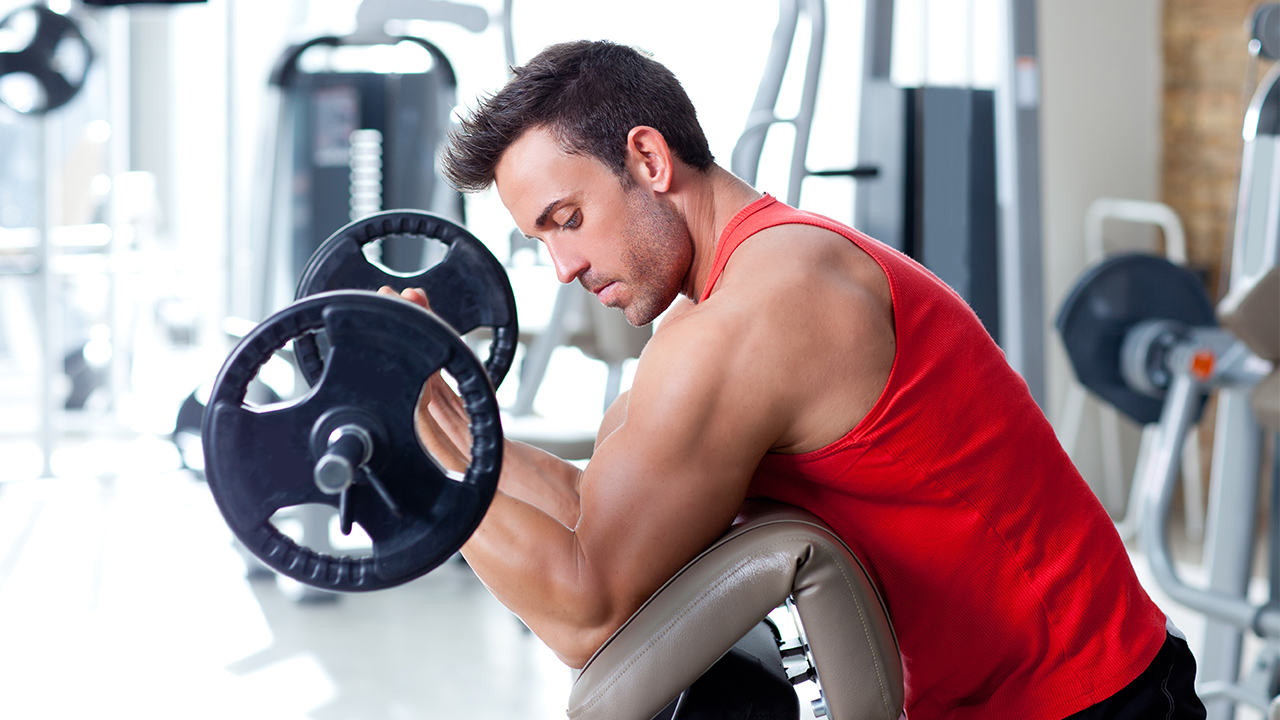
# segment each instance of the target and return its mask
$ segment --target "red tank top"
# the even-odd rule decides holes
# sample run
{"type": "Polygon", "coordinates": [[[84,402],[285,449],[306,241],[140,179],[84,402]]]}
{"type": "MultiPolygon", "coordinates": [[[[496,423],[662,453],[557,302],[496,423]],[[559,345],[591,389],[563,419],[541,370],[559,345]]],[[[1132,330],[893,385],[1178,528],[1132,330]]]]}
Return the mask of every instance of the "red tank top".
{"type": "Polygon", "coordinates": [[[1140,585],[1113,523],[1060,446],[1042,412],[969,307],[957,294],[916,262],[845,225],[797,210],[766,196],[743,209],[723,231],[703,299],[710,295],[733,250],[756,232],[781,224],[811,224],[843,235],[878,262],[889,280],[897,350],[889,381],[871,412],[847,435],[823,449],[800,455],[766,454],[752,479],[749,494],[805,507],[831,525],[863,561],[883,595],[901,650],[906,682],[906,708],[909,718],[1058,720],[1113,695],[1138,676],[1154,658],[1166,636],[1165,618],[1140,585]]]}

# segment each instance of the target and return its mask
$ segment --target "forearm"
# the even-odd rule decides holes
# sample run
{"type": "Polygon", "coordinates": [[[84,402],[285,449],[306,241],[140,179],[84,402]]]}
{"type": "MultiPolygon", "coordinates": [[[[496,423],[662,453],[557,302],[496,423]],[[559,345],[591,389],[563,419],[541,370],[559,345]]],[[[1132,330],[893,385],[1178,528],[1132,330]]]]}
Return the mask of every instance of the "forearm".
{"type": "Polygon", "coordinates": [[[580,512],[580,499],[578,491],[581,470],[572,464],[536,447],[517,441],[507,440],[504,445],[503,465],[499,481],[499,490],[514,498],[529,504],[544,512],[568,529],[576,528],[580,512]]]}
{"type": "Polygon", "coordinates": [[[495,597],[524,621],[536,635],[568,665],[580,668],[613,630],[609,621],[613,614],[601,602],[606,598],[582,553],[575,533],[557,520],[533,505],[499,491],[480,526],[461,550],[471,567],[495,597]]]}
{"type": "MultiPolygon", "coordinates": [[[[504,447],[504,465],[499,488],[516,498],[538,507],[570,529],[576,528],[580,514],[580,502],[579,489],[582,472],[576,466],[540,449],[524,443],[508,440],[504,447]]],[[[611,405],[602,419],[596,443],[596,448],[625,421],[629,393],[623,392],[611,405]]]]}

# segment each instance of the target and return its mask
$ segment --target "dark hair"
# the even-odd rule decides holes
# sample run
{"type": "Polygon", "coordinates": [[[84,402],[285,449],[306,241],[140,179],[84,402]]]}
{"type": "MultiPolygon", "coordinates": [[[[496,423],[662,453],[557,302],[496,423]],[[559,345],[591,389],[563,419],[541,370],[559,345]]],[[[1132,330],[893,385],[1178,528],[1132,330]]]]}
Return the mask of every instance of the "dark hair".
{"type": "Polygon", "coordinates": [[[493,182],[496,167],[506,149],[532,127],[546,127],[568,151],[598,158],[625,184],[630,181],[625,168],[626,139],[631,128],[643,125],[658,129],[679,161],[703,171],[714,161],[693,106],[677,79],[667,68],[636,49],[608,42],[577,41],[549,46],[522,67],[514,68],[514,76],[500,91],[482,100],[478,108],[452,131],[441,159],[443,175],[458,190],[471,192],[485,189],[493,182]]]}

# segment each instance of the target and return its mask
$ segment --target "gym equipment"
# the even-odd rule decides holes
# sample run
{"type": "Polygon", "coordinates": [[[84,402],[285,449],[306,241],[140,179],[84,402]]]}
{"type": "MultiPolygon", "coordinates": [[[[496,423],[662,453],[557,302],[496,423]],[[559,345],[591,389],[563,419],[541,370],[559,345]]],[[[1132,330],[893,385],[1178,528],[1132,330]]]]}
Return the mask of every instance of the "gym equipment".
{"type": "Polygon", "coordinates": [[[919,261],[964,298],[1003,349],[1012,368],[1024,377],[1034,400],[1044,407],[1044,380],[1039,163],[1039,103],[1035,3],[1028,0],[1003,0],[997,4],[1007,26],[1009,45],[999,50],[1010,71],[998,79],[996,91],[971,87],[930,87],[923,77],[919,87],[903,87],[893,79],[895,0],[869,0],[865,12],[858,152],[859,162],[878,171],[858,184],[854,226],[919,261]],[[1009,160],[996,163],[997,154],[1009,160]]]}
{"type": "MultiPolygon", "coordinates": [[[[1187,257],[1184,227],[1173,208],[1161,203],[1117,198],[1099,198],[1090,204],[1086,213],[1084,239],[1086,259],[1090,265],[1101,263],[1108,255],[1103,233],[1107,219],[1161,228],[1164,240],[1164,257],[1175,264],[1185,266],[1187,257]]],[[[1100,495],[1109,509],[1123,509],[1124,517],[1115,523],[1117,530],[1125,540],[1135,536],[1141,520],[1140,483],[1129,483],[1127,504],[1118,410],[1107,404],[1101,403],[1096,406],[1103,475],[1100,495]]],[[[1204,530],[1203,482],[1199,451],[1198,430],[1193,427],[1185,446],[1182,468],[1187,536],[1194,542],[1202,541],[1204,530]]],[[[1074,458],[1080,433],[1085,424],[1086,390],[1079,382],[1072,382],[1068,389],[1062,418],[1059,425],[1062,448],[1074,458]]],[[[1130,478],[1141,476],[1154,439],[1154,424],[1143,426],[1136,464],[1130,478]]]]}
{"type": "MultiPolygon", "coordinates": [[[[327,590],[358,591],[389,588],[429,572],[462,545],[478,524],[494,494],[501,462],[501,427],[491,387],[478,361],[442,319],[406,301],[363,291],[331,291],[301,299],[252,330],[233,351],[215,382],[204,424],[207,477],[219,508],[238,538],[267,565],[303,583],[327,590]],[[413,421],[419,386],[442,367],[454,376],[470,417],[473,459],[464,476],[443,472],[420,450],[413,421]],[[244,404],[250,381],[269,358],[291,340],[325,329],[331,343],[318,384],[297,404],[251,409],[244,404]],[[358,523],[374,541],[372,558],[338,558],[300,546],[273,527],[271,517],[282,508],[310,504],[338,505],[344,531],[358,523]]],[[[901,660],[883,602],[857,559],[829,528],[804,510],[755,501],[744,508],[737,526],[673,577],[592,657],[575,683],[568,708],[570,718],[708,720],[741,709],[762,720],[797,720],[797,697],[789,686],[813,680],[819,687],[814,714],[841,719],[900,717],[904,695],[901,660]],[[759,623],[775,608],[787,604],[804,624],[794,645],[783,647],[780,634],[759,623]]]]}
{"type": "MultiPolygon", "coordinates": [[[[252,240],[239,250],[252,258],[254,285],[248,289],[249,307],[235,312],[256,321],[289,302],[288,294],[309,258],[327,237],[348,223],[387,208],[422,207],[459,222],[463,220],[463,197],[448,187],[436,170],[435,154],[447,130],[456,99],[456,74],[447,56],[431,41],[414,35],[390,35],[383,29],[390,18],[423,18],[459,24],[474,32],[484,29],[488,20],[483,9],[440,1],[411,8],[367,0],[359,5],[357,30],[349,36],[319,36],[287,48],[277,61],[270,76],[271,91],[260,153],[261,175],[271,178],[271,189],[253,208],[252,240]]],[[[381,262],[398,272],[422,266],[421,244],[390,241],[383,244],[381,262]]]]}
{"type": "Polygon", "coordinates": [[[0,20],[0,103],[21,114],[42,115],[69,102],[84,86],[94,58],[93,49],[76,21],[43,5],[31,5],[13,11],[0,20]]]}
{"type": "Polygon", "coordinates": [[[479,523],[496,490],[502,447],[501,423],[489,380],[473,354],[440,318],[406,301],[361,291],[335,291],[305,298],[276,314],[250,332],[232,352],[214,383],[203,427],[206,477],[219,508],[239,540],[267,565],[296,580],[325,590],[362,591],[391,587],[421,576],[453,555],[479,523]],[[455,379],[470,420],[472,461],[463,475],[447,472],[421,449],[413,420],[421,389],[431,375],[443,368],[455,379]],[[271,356],[290,341],[324,329],[330,344],[322,376],[304,399],[284,407],[248,408],[244,403],[248,385],[271,356]],[[372,558],[335,557],[302,547],[273,527],[270,517],[279,510],[306,504],[336,506],[344,533],[357,523],[373,541],[372,558]]]}
{"type": "Polygon", "coordinates": [[[1280,3],[1261,3],[1254,8],[1253,14],[1248,23],[1253,40],[1257,42],[1257,50],[1256,54],[1273,61],[1280,59],[1280,3]]]}
{"type": "MultiPolygon", "coordinates": [[[[1205,313],[1203,291],[1191,291],[1168,267],[1157,271],[1132,265],[1132,277],[1125,277],[1124,264],[1111,268],[1112,282],[1129,287],[1109,293],[1081,287],[1072,293],[1075,311],[1064,308],[1059,327],[1094,326],[1093,331],[1065,340],[1077,372],[1095,376],[1082,384],[1104,388],[1121,410],[1139,419],[1159,418],[1156,434],[1138,482],[1142,505],[1141,542],[1158,585],[1173,600],[1205,615],[1204,646],[1197,654],[1199,693],[1212,720],[1233,718],[1236,703],[1244,702],[1280,718],[1280,507],[1280,463],[1269,469],[1272,503],[1269,513],[1269,601],[1260,605],[1249,600],[1257,533],[1258,478],[1263,476],[1263,425],[1276,419],[1280,381],[1275,365],[1280,359],[1280,281],[1275,279],[1280,250],[1275,220],[1280,202],[1276,158],[1280,143],[1280,68],[1272,68],[1253,94],[1243,125],[1243,156],[1227,295],[1216,309],[1218,328],[1212,315],[1197,323],[1194,318],[1205,313]],[[1185,439],[1208,393],[1216,392],[1217,404],[1203,563],[1207,580],[1196,588],[1183,583],[1167,548],[1167,517],[1185,439]],[[1244,631],[1252,631],[1264,642],[1249,670],[1241,672],[1244,631]],[[1085,308],[1093,296],[1111,298],[1099,308],[1085,308]],[[1093,360],[1084,344],[1099,344],[1093,360]]],[[[1106,284],[1095,267],[1080,285],[1106,284]]]]}
{"type": "MultiPolygon", "coordinates": [[[[1209,589],[1240,601],[1246,598],[1255,554],[1258,495],[1257,478],[1261,475],[1263,434],[1251,404],[1249,387],[1225,387],[1218,392],[1210,480],[1211,489],[1204,558],[1209,589]]],[[[1275,222],[1280,206],[1280,177],[1276,173],[1277,149],[1280,145],[1280,71],[1273,67],[1258,85],[1249,103],[1242,129],[1243,143],[1238,197],[1228,274],[1223,266],[1229,295],[1241,291],[1278,264],[1278,241],[1275,222]]],[[[1249,672],[1242,673],[1243,628],[1210,614],[1205,629],[1205,647],[1198,657],[1198,676],[1207,688],[1232,688],[1246,675],[1258,680],[1259,688],[1265,679],[1275,677],[1274,670],[1264,667],[1268,661],[1280,667],[1280,643],[1270,643],[1249,672]]],[[[1227,720],[1233,713],[1231,690],[1222,690],[1215,699],[1202,692],[1211,720],[1227,720]]]]}
{"type": "Polygon", "coordinates": [[[811,176],[864,178],[877,176],[879,168],[859,166],[847,169],[809,170],[806,161],[810,135],[816,104],[826,30],[825,7],[823,0],[782,0],[768,56],[747,123],[732,151],[731,168],[735,175],[754,186],[768,130],[775,124],[790,124],[795,128],[785,203],[798,208],[803,179],[811,176]],[[782,118],[777,115],[778,100],[798,28],[798,22],[802,13],[808,17],[809,36],[800,106],[794,118],[782,118]]]}
{"type": "Polygon", "coordinates": [[[1163,361],[1175,343],[1185,338],[1185,328],[1216,325],[1213,308],[1200,280],[1191,272],[1160,257],[1142,254],[1125,254],[1105,261],[1088,270],[1065,299],[1056,322],[1079,382],[1138,423],[1145,425],[1159,420],[1164,397],[1172,376],[1163,361]]]}
{"type": "MultiPolygon", "coordinates": [[[[519,332],[514,294],[505,269],[480,240],[458,224],[427,212],[404,210],[378,213],[343,226],[323,243],[306,264],[297,286],[296,299],[327,291],[345,289],[375,291],[385,285],[401,291],[407,288],[424,288],[430,300],[432,311],[461,335],[483,327],[493,332],[485,367],[495,387],[501,384],[513,362],[519,332]],[[414,240],[435,239],[448,247],[441,261],[427,269],[405,274],[389,272],[367,259],[366,245],[391,240],[414,240]]],[[[316,382],[324,368],[315,338],[307,334],[294,342],[299,369],[310,384],[316,382]]]]}
{"type": "MultiPolygon", "coordinates": [[[[1141,424],[1160,422],[1142,476],[1135,478],[1143,508],[1140,536],[1159,585],[1173,600],[1240,628],[1249,628],[1268,641],[1280,641],[1280,605],[1255,606],[1243,598],[1185,585],[1176,574],[1166,542],[1167,516],[1188,431],[1196,422],[1211,390],[1255,387],[1272,369],[1271,363],[1255,354],[1228,330],[1218,327],[1208,296],[1194,274],[1160,257],[1122,254],[1088,270],[1068,296],[1056,321],[1077,377],[1083,385],[1141,424]]],[[[1205,683],[1200,691],[1204,700],[1220,693],[1265,708],[1276,689],[1269,686],[1264,693],[1219,683],[1205,683]]],[[[1236,315],[1236,327],[1268,327],[1275,324],[1279,305],[1253,301],[1251,317],[1236,315]]],[[[1271,598],[1280,598],[1280,574],[1273,574],[1271,598]]],[[[1280,561],[1280,544],[1273,542],[1273,562],[1280,561]]],[[[1273,517],[1273,533],[1280,533],[1279,514],[1273,517]]],[[[1280,675],[1270,678],[1272,686],[1280,675]]]]}
{"type": "MultiPolygon", "coordinates": [[[[856,557],[825,524],[804,510],[776,503],[754,502],[745,506],[738,525],[685,567],[647,601],[588,661],[571,689],[568,713],[570,720],[649,720],[656,716],[665,720],[736,717],[722,712],[696,713],[706,706],[699,700],[699,681],[721,662],[733,666],[770,664],[771,660],[736,643],[775,608],[786,603],[798,613],[802,630],[797,646],[782,649],[783,657],[799,659],[804,666],[791,682],[813,679],[820,685],[819,699],[814,702],[814,716],[837,719],[898,720],[904,699],[902,666],[896,641],[883,602],[856,557]]],[[[760,668],[731,694],[754,700],[773,697],[770,676],[760,668]]],[[[794,703],[788,710],[784,701],[763,699],[750,707],[750,718],[796,718],[794,703]]]]}

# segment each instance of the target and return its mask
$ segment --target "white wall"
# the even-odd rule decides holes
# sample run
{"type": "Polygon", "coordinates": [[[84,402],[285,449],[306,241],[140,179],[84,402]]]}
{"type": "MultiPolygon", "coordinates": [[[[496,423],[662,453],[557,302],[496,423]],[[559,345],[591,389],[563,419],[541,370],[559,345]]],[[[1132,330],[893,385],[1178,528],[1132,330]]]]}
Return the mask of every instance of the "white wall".
{"type": "MultiPolygon", "coordinates": [[[[1096,198],[1109,196],[1157,201],[1160,187],[1162,57],[1160,0],[1072,0],[1043,0],[1038,4],[1043,87],[1042,134],[1043,226],[1048,348],[1049,417],[1058,424],[1069,381],[1074,378],[1052,322],[1062,301],[1085,266],[1083,220],[1088,205],[1096,198]]],[[[1101,477],[1094,409],[1089,407],[1075,460],[1091,484],[1101,477]]],[[[1128,434],[1129,458],[1133,457],[1134,432],[1128,434]]]]}

